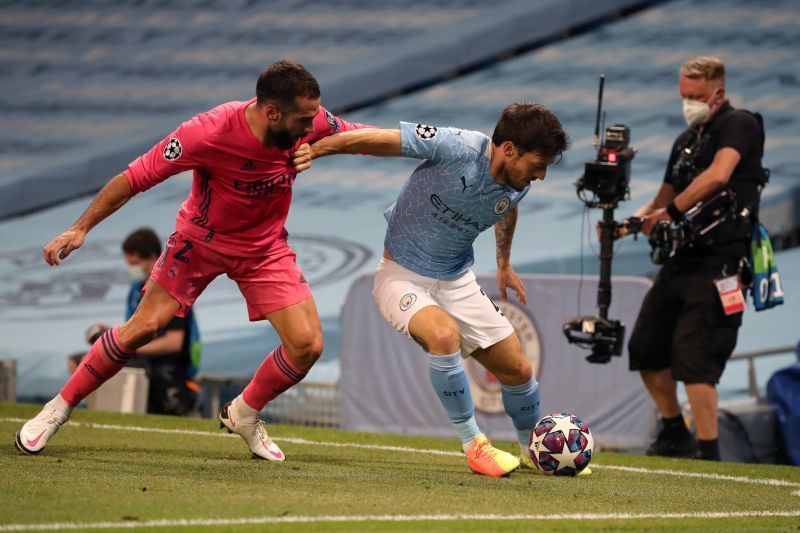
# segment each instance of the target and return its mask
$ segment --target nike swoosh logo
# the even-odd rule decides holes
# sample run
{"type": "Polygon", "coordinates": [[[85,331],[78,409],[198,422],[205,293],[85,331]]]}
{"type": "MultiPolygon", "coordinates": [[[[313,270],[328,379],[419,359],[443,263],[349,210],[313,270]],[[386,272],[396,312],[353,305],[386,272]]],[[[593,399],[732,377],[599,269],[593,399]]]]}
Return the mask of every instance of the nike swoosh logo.
{"type": "Polygon", "coordinates": [[[283,457],[282,453],[273,451],[268,447],[266,442],[262,439],[261,442],[264,447],[271,455],[277,459],[281,459],[283,457]]]}
{"type": "Polygon", "coordinates": [[[31,447],[35,447],[38,443],[41,438],[45,433],[48,430],[44,429],[35,439],[31,440],[30,439],[26,440],[27,445],[31,447]]]}

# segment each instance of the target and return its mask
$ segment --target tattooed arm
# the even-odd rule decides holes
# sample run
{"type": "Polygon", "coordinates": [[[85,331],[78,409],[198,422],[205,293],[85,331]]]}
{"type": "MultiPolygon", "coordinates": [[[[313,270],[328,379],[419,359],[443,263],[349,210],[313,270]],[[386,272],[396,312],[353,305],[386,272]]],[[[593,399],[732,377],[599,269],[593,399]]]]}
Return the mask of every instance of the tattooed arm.
{"type": "Polygon", "coordinates": [[[527,300],[525,288],[519,277],[510,265],[510,250],[518,214],[518,209],[515,205],[502,219],[495,224],[496,248],[496,255],[498,267],[496,279],[497,285],[502,299],[507,299],[507,288],[511,288],[515,292],[517,297],[522,304],[526,304],[527,300]]]}

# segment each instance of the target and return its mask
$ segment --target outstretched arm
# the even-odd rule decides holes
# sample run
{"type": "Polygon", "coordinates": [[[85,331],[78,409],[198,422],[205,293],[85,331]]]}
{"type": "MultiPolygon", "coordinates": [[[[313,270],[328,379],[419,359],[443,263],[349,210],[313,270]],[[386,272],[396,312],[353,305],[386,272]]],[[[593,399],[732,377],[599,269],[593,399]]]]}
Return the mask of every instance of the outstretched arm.
{"type": "Polygon", "coordinates": [[[317,158],[337,154],[360,154],[378,156],[402,156],[400,130],[363,128],[340,133],[323,138],[310,145],[306,144],[301,145],[294,154],[293,163],[296,171],[301,172],[311,166],[311,161],[317,158]]]}
{"type": "Polygon", "coordinates": [[[498,288],[502,299],[507,299],[507,288],[511,288],[515,292],[517,297],[522,304],[526,304],[527,300],[525,288],[519,277],[510,265],[510,250],[518,214],[518,207],[514,206],[502,219],[495,224],[496,248],[496,253],[498,268],[496,279],[498,288]]]}
{"type": "Polygon", "coordinates": [[[377,156],[402,156],[400,131],[393,129],[357,129],[324,138],[311,145],[311,159],[337,154],[361,154],[377,156]]]}
{"type": "Polygon", "coordinates": [[[173,329],[165,332],[163,336],[157,337],[147,344],[141,347],[136,350],[136,355],[148,357],[161,357],[174,355],[182,350],[185,337],[185,331],[181,329],[173,329]]]}
{"type": "Polygon", "coordinates": [[[43,248],[43,255],[46,262],[51,265],[59,265],[61,260],[66,258],[70,253],[82,245],[86,235],[93,227],[123,206],[133,195],[130,184],[124,175],[120,174],[110,180],[95,197],[87,209],[71,227],[54,239],[43,248]]]}

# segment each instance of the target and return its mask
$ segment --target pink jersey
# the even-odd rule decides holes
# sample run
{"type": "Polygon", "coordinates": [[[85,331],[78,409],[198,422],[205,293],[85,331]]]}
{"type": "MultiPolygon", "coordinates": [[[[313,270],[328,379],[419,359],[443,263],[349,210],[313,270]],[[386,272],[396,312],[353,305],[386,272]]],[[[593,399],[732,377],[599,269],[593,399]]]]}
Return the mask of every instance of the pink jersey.
{"type": "Polygon", "coordinates": [[[192,189],[177,215],[176,230],[190,236],[224,254],[247,257],[268,254],[273,246],[284,244],[288,234],[284,228],[292,196],[292,186],[296,176],[291,159],[297,146],[335,133],[366,126],[344,121],[321,107],[313,122],[313,132],[297,141],[292,149],[284,150],[265,146],[254,136],[245,119],[245,109],[254,99],[246,102],[231,102],[220,105],[185,122],[145,154],[133,161],[123,173],[135,194],[146,190],[174,174],[191,169],[194,175],[192,189]]]}

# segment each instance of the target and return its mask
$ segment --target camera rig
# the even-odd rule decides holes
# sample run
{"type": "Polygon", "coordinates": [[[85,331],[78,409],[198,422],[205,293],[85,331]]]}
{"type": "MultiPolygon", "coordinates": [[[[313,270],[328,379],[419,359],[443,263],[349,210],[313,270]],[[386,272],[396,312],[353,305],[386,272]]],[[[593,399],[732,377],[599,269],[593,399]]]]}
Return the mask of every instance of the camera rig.
{"type": "Polygon", "coordinates": [[[724,189],[707,200],[699,202],[685,213],[682,219],[676,222],[665,220],[659,220],[655,224],[649,238],[651,249],[651,259],[653,263],[659,265],[665,262],[679,250],[707,244],[709,236],[713,238],[714,230],[723,224],[733,220],[742,223],[750,216],[749,208],[738,209],[735,195],[733,191],[728,189],[724,189]]]}
{"type": "MultiPolygon", "coordinates": [[[[591,363],[608,363],[612,355],[621,356],[626,327],[618,320],[608,319],[608,311],[611,301],[611,269],[613,254],[614,232],[623,225],[614,220],[614,211],[620,201],[629,199],[630,166],[636,152],[630,145],[630,129],[622,124],[616,124],[605,129],[603,138],[600,137],[601,127],[603,89],[605,78],[602,74],[599,81],[598,102],[594,138],[594,148],[598,151],[595,160],[586,162],[584,173],[575,184],[578,197],[588,208],[599,208],[604,211],[600,225],[600,272],[597,297],[598,316],[582,316],[569,319],[562,328],[568,342],[591,350],[591,354],[585,358],[591,363]]],[[[629,232],[637,232],[641,226],[641,219],[628,219],[626,227],[629,232]]]]}

